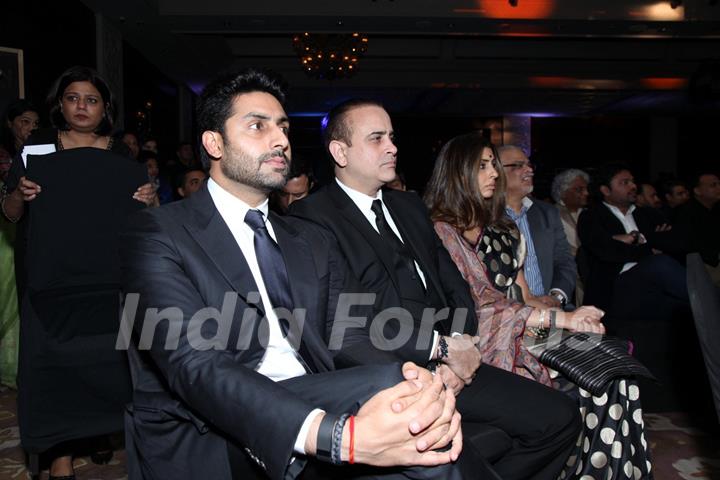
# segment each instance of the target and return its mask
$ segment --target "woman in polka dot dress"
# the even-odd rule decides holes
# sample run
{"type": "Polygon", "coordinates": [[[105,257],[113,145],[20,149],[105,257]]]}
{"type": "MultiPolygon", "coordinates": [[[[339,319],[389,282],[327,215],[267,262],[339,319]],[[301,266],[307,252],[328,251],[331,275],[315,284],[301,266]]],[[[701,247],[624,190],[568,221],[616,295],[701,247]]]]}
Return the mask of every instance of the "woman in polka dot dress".
{"type": "Polygon", "coordinates": [[[574,453],[568,458],[564,470],[558,473],[558,479],[602,480],[615,479],[653,479],[637,383],[633,378],[623,378],[610,382],[601,396],[594,396],[563,377],[551,378],[550,372],[528,350],[524,342],[526,335],[540,327],[549,326],[551,314],[558,327],[574,331],[605,332],[601,322],[602,312],[593,307],[582,307],[572,312],[539,308],[523,303],[523,294],[527,289],[522,272],[524,241],[514,224],[504,214],[505,177],[492,144],[476,133],[457,137],[448,142],[441,151],[425,195],[438,234],[469,286],[476,305],[483,362],[507,370],[561,390],[577,399],[584,425],[574,453]]]}

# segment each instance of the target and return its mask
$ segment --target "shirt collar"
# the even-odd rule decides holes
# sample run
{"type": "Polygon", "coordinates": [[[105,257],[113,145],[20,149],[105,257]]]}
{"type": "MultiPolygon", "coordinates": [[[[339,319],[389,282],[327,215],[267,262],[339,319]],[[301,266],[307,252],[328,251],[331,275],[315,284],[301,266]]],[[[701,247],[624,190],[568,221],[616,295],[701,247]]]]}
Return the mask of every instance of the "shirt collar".
{"type": "Polygon", "coordinates": [[[603,201],[603,204],[612,212],[616,215],[622,217],[626,217],[632,215],[632,214],[636,208],[634,204],[633,204],[628,208],[627,213],[623,214],[620,210],[620,209],[615,206],[603,201]]]}
{"type": "Polygon", "coordinates": [[[533,201],[527,196],[522,198],[522,205],[520,213],[516,213],[510,206],[506,205],[506,210],[507,214],[513,218],[518,218],[524,215],[529,209],[533,205],[533,201]]]}
{"type": "Polygon", "coordinates": [[[243,221],[249,209],[255,209],[260,210],[263,214],[265,222],[267,219],[269,207],[268,199],[256,207],[252,207],[243,201],[233,195],[218,184],[210,177],[207,183],[209,192],[213,201],[221,215],[226,219],[240,219],[243,221]]]}
{"type": "Polygon", "coordinates": [[[340,188],[343,190],[358,207],[362,211],[371,211],[373,201],[379,198],[382,202],[382,189],[379,189],[374,198],[349,187],[343,183],[336,177],[335,179],[340,188]]]}

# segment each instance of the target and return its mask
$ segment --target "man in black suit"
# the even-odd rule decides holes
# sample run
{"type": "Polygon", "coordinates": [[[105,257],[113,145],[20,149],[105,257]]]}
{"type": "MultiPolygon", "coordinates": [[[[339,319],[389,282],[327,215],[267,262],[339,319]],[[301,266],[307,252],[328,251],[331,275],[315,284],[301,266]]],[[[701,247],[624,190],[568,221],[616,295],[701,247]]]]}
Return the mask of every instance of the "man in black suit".
{"type": "Polygon", "coordinates": [[[688,252],[699,252],[714,283],[720,287],[720,177],[715,173],[703,171],[695,175],[692,183],[693,191],[693,198],[683,205],[676,208],[676,227],[685,242],[688,252]]]}
{"type": "Polygon", "coordinates": [[[613,321],[627,314],[633,305],[648,319],[667,310],[666,299],[671,299],[687,305],[688,297],[684,268],[668,255],[682,249],[676,235],[669,226],[659,222],[658,217],[650,212],[635,207],[637,191],[633,176],[628,167],[620,163],[613,163],[601,167],[593,177],[593,186],[601,201],[581,214],[578,221],[578,232],[581,242],[581,249],[588,266],[585,297],[585,303],[594,305],[608,312],[609,327],[613,328],[613,321]]]}
{"type": "Polygon", "coordinates": [[[524,267],[524,276],[531,294],[541,303],[547,306],[558,308],[566,305],[571,298],[575,289],[577,270],[575,261],[565,234],[559,212],[554,206],[530,196],[534,188],[533,179],[534,174],[533,167],[523,149],[513,145],[504,145],[497,150],[504,169],[507,181],[507,198],[506,213],[516,224],[526,240],[527,252],[524,267]]]}
{"type": "Polygon", "coordinates": [[[253,70],[221,77],[206,88],[199,102],[198,117],[204,151],[211,163],[208,184],[184,201],[145,211],[135,218],[123,238],[121,255],[126,302],[122,342],[134,325],[129,353],[134,385],[133,401],[125,420],[130,479],[252,479],[256,474],[271,478],[313,478],[315,472],[345,478],[361,474],[392,478],[496,478],[470,446],[464,448],[453,396],[444,392],[442,381],[410,363],[334,371],[332,356],[324,341],[327,324],[332,321],[340,293],[354,290],[352,279],[331,235],[309,222],[268,214],[268,193],[285,183],[289,164],[288,119],[283,108],[284,93],[278,80],[253,70]],[[361,469],[349,465],[323,468],[339,461],[364,464],[361,469]],[[415,466],[405,470],[366,467],[415,466]]]}
{"type": "MultiPolygon", "coordinates": [[[[416,194],[380,188],[394,179],[397,153],[390,117],[380,104],[365,100],[351,100],[337,106],[329,113],[325,135],[325,145],[335,163],[336,181],[291,206],[291,214],[312,220],[332,231],[354,274],[375,297],[372,305],[380,314],[371,322],[342,327],[342,331],[367,330],[366,335],[345,335],[346,341],[335,360],[346,366],[404,359],[422,365],[437,361],[437,373],[457,395],[458,409],[463,415],[463,424],[491,425],[501,430],[502,438],[513,440],[507,451],[501,451],[493,466],[503,479],[555,479],[577,437],[579,423],[576,408],[566,396],[544,386],[490,366],[482,366],[477,348],[475,308],[468,287],[435,232],[424,204],[416,194]],[[385,312],[396,312],[394,319],[383,323],[385,312]]],[[[478,439],[480,444],[497,442],[496,437],[478,439]]]]}
{"type": "Polygon", "coordinates": [[[678,331],[687,328],[689,302],[685,268],[669,255],[678,253],[683,247],[676,230],[666,225],[655,209],[635,208],[637,191],[633,176],[628,166],[621,163],[603,165],[592,177],[592,190],[599,201],[581,213],[578,222],[578,232],[581,242],[577,257],[588,268],[583,268],[585,291],[584,303],[595,305],[605,311],[604,323],[609,333],[631,340],[634,345],[633,354],[651,370],[659,382],[642,382],[641,389],[646,394],[643,406],[660,411],[676,408],[679,400],[673,399],[673,391],[682,391],[686,369],[697,369],[693,362],[688,362],[686,348],[692,348],[678,331]]]}

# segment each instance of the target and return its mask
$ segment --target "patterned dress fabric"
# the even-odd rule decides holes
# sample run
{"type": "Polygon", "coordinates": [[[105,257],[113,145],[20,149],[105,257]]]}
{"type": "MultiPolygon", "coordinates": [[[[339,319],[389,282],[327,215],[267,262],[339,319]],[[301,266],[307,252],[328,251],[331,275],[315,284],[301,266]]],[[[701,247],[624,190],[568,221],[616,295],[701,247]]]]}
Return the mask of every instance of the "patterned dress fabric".
{"type": "Polygon", "coordinates": [[[553,387],[576,399],[583,421],[583,429],[578,439],[574,453],[569,457],[565,468],[557,479],[601,480],[624,479],[653,479],[649,448],[644,433],[644,424],[638,386],[634,379],[626,378],[610,382],[602,396],[594,396],[561,376],[552,379],[549,371],[527,349],[524,343],[525,323],[534,309],[517,301],[519,288],[515,284],[517,273],[522,266],[524,242],[519,233],[490,227],[484,229],[477,244],[472,245],[452,226],[444,222],[435,222],[435,229],[469,286],[475,303],[479,326],[480,345],[484,363],[516,373],[553,387]]]}
{"type": "Polygon", "coordinates": [[[18,364],[19,322],[19,317],[16,286],[15,282],[14,249],[15,226],[0,215],[0,384],[15,388],[18,364]]]}

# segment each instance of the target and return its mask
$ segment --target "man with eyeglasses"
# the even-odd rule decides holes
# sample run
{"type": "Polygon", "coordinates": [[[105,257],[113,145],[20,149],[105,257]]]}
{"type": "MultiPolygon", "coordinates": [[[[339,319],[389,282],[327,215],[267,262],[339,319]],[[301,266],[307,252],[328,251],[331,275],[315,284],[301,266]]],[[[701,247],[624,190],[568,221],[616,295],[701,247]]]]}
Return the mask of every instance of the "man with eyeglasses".
{"type": "Polygon", "coordinates": [[[529,197],[534,187],[533,183],[534,169],[524,151],[519,146],[507,145],[497,149],[507,180],[506,213],[516,224],[526,240],[527,252],[524,267],[525,278],[530,292],[534,298],[525,300],[534,300],[548,307],[562,307],[566,305],[575,288],[577,269],[566,238],[558,210],[549,204],[529,197]]]}

